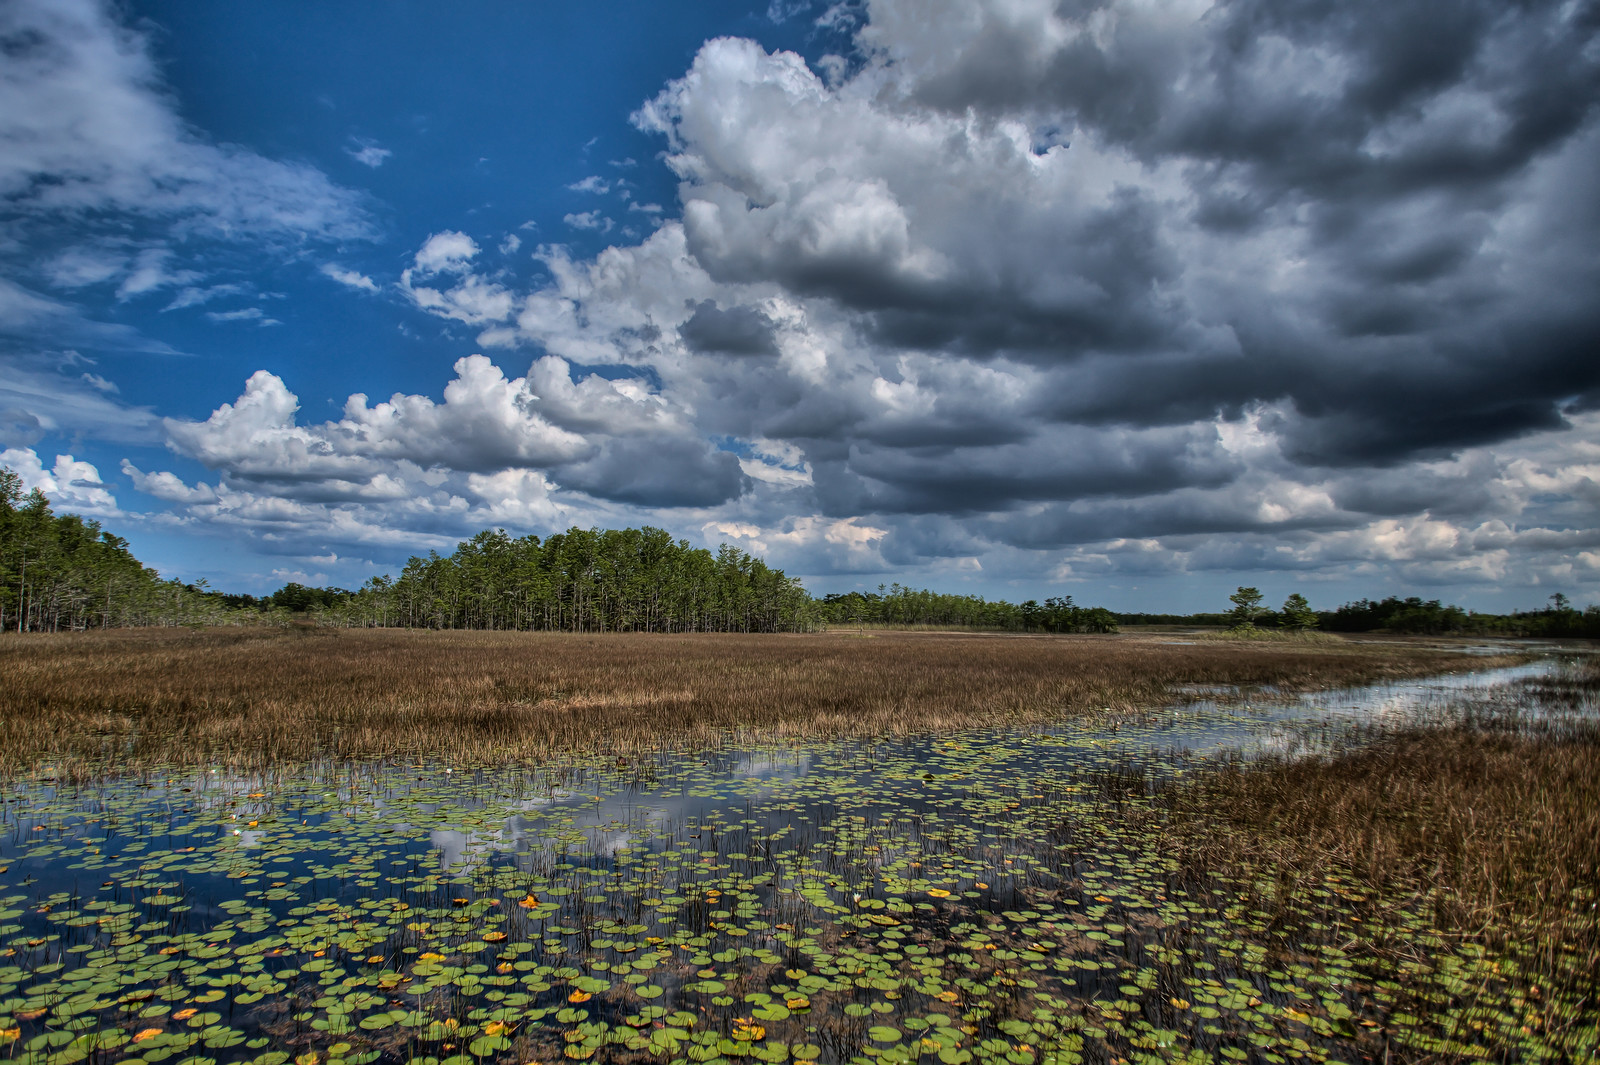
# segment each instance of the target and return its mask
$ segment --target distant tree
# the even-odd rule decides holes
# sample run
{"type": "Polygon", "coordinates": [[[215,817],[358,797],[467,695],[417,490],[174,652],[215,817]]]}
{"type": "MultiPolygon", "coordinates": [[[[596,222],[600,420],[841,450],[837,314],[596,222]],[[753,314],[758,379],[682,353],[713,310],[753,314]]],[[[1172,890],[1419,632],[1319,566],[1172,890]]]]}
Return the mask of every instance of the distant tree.
{"type": "Polygon", "coordinates": [[[324,588],[308,587],[291,581],[265,599],[266,604],[272,607],[282,608],[294,613],[302,613],[316,609],[324,609],[337,605],[354,594],[346,590],[332,587],[324,588]]]}
{"type": "Polygon", "coordinates": [[[1102,606],[1078,610],[1075,631],[1093,633],[1115,633],[1119,631],[1118,617],[1102,606]]]}
{"type": "Polygon", "coordinates": [[[1263,595],[1257,588],[1241,586],[1229,598],[1234,605],[1229,615],[1235,629],[1253,628],[1255,620],[1267,611],[1260,606],[1263,595]]]}
{"type": "Polygon", "coordinates": [[[1552,605],[1551,609],[1556,612],[1563,612],[1570,608],[1570,600],[1562,593],[1558,592],[1551,595],[1549,598],[1552,605]]]}
{"type": "Polygon", "coordinates": [[[1311,609],[1307,600],[1299,593],[1292,593],[1284,602],[1281,612],[1285,628],[1298,631],[1309,631],[1318,628],[1318,613],[1311,609]]]}
{"type": "MultiPolygon", "coordinates": [[[[1385,631],[1408,634],[1433,635],[1464,632],[1474,629],[1474,622],[1462,608],[1441,604],[1439,600],[1424,601],[1417,597],[1400,598],[1391,596],[1379,602],[1364,600],[1345,604],[1335,611],[1320,617],[1324,629],[1332,631],[1385,631]]],[[[1479,624],[1476,631],[1490,631],[1479,624]]]]}
{"type": "Polygon", "coordinates": [[[1050,597],[1041,604],[1035,600],[1022,604],[986,600],[978,596],[940,593],[893,584],[882,594],[871,592],[832,593],[812,602],[815,620],[837,625],[872,623],[919,625],[947,625],[1010,631],[1024,630],[1057,633],[1098,633],[1118,631],[1118,617],[1103,608],[1086,608],[1075,605],[1071,596],[1050,597]]]}

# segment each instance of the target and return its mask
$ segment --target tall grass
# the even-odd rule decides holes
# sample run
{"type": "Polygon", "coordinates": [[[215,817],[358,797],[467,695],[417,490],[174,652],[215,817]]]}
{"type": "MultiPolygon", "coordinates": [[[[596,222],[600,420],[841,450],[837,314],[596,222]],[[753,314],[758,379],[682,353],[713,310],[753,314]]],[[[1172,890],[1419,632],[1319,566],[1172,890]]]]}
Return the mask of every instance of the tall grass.
{"type": "MultiPolygon", "coordinates": [[[[1582,716],[1493,716],[1430,729],[1408,729],[1332,759],[1268,762],[1199,774],[1158,791],[1156,806],[1172,848],[1189,880],[1255,885],[1243,907],[1268,917],[1268,927],[1299,937],[1336,934],[1344,951],[1376,957],[1375,979],[1417,964],[1430,968],[1447,945],[1470,944],[1495,961],[1486,971],[1512,987],[1509,1002],[1519,1015],[1501,1028],[1555,1046],[1591,1046],[1600,1017],[1596,980],[1600,962],[1600,728],[1592,712],[1600,692],[1600,667],[1591,662],[1561,690],[1536,693],[1544,710],[1587,706],[1582,716]],[[1370,906],[1363,923],[1327,932],[1325,925],[1305,926],[1304,913],[1327,909],[1328,887],[1340,883],[1362,885],[1370,906]]],[[[1470,1037],[1490,1014],[1483,987],[1464,980],[1452,1002],[1418,1002],[1417,1013],[1461,1018],[1470,1037]]],[[[1394,1060],[1457,1061],[1453,1051],[1395,1047],[1394,1060]]],[[[1487,1046],[1488,1056],[1517,1055],[1507,1046],[1487,1046]]]]}
{"type": "Polygon", "coordinates": [[[1306,884],[1321,884],[1332,869],[1348,871],[1367,883],[1399,887],[1428,902],[1440,927],[1498,937],[1558,942],[1570,938],[1569,923],[1583,910],[1590,916],[1582,931],[1596,971],[1600,971],[1600,941],[1592,915],[1600,878],[1600,730],[1592,726],[1558,738],[1487,733],[1467,727],[1404,733],[1371,748],[1327,761],[1304,761],[1202,774],[1173,797],[1176,813],[1189,820],[1188,854],[1193,867],[1214,870],[1246,861],[1274,870],[1279,892],[1289,896],[1306,884]]]}
{"type": "Polygon", "coordinates": [[[307,630],[126,631],[0,639],[0,774],[39,771],[70,777],[153,764],[214,765],[247,768],[314,757],[359,758],[413,756],[491,763],[597,750],[620,756],[665,745],[712,745],[743,729],[771,739],[887,734],[934,729],[1033,723],[1101,712],[1126,712],[1161,704],[1180,686],[1272,684],[1287,689],[1356,683],[1460,668],[1460,656],[1418,646],[1176,644],[1136,637],[1007,637],[933,634],[689,635],[307,630]]]}

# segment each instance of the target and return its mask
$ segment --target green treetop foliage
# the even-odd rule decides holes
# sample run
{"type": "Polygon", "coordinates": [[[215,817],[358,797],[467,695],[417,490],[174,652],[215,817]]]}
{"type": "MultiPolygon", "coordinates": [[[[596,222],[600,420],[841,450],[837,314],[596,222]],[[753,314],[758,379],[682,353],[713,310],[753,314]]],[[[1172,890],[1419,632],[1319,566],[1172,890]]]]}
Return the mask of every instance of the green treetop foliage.
{"type": "Polygon", "coordinates": [[[1234,628],[1253,628],[1256,620],[1267,612],[1261,605],[1263,595],[1257,588],[1241,586],[1229,598],[1234,607],[1229,615],[1234,628]]]}
{"type": "Polygon", "coordinates": [[[727,544],[713,552],[673,538],[662,529],[648,527],[619,530],[570,529],[543,540],[534,535],[513,538],[503,530],[485,531],[459,544],[452,556],[411,557],[398,578],[377,577],[355,592],[338,593],[337,601],[318,610],[326,620],[354,625],[446,628],[680,632],[726,631],[755,632],[797,631],[811,624],[810,597],[796,579],[727,544]]]}
{"type": "Polygon", "coordinates": [[[1310,631],[1318,628],[1319,618],[1317,612],[1312,609],[1304,596],[1297,592],[1287,596],[1280,613],[1281,623],[1284,628],[1296,631],[1310,631]]]}
{"type": "Polygon", "coordinates": [[[1104,608],[1075,606],[1070,596],[1046,599],[1043,604],[1031,600],[1018,604],[976,596],[939,593],[894,584],[875,592],[831,593],[816,603],[817,620],[834,625],[863,624],[979,628],[1012,631],[1102,633],[1118,631],[1117,617],[1104,608]]]}
{"type": "Polygon", "coordinates": [[[133,557],[124,539],[102,529],[98,522],[75,515],[54,515],[47,498],[37,489],[24,495],[20,477],[8,468],[0,467],[0,632],[77,630],[125,626],[217,623],[225,620],[228,610],[221,597],[202,588],[164,580],[133,557]]]}
{"type": "Polygon", "coordinates": [[[353,594],[345,589],[332,587],[322,588],[308,587],[295,582],[290,582],[271,595],[258,601],[259,605],[268,608],[277,608],[298,614],[318,609],[326,609],[339,606],[353,594]]]}

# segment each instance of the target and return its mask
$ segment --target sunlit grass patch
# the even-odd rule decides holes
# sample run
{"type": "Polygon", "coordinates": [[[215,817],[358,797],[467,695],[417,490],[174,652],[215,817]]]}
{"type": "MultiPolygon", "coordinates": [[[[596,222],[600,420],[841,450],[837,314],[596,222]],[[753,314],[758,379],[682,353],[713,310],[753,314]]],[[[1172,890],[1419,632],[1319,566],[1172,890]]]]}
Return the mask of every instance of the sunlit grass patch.
{"type": "Polygon", "coordinates": [[[734,739],[904,735],[925,730],[1038,724],[1157,707],[1188,687],[1270,686],[1287,691],[1421,675],[1461,666],[1458,654],[1406,643],[1305,645],[1197,644],[1138,637],[1010,637],[885,633],[865,641],[844,635],[768,636],[298,630],[141,631],[6,638],[0,646],[0,775],[51,765],[56,776],[76,778],[158,764],[254,768],[319,758],[429,757],[485,765],[587,750],[627,758],[670,746],[714,746],[734,739]]]}

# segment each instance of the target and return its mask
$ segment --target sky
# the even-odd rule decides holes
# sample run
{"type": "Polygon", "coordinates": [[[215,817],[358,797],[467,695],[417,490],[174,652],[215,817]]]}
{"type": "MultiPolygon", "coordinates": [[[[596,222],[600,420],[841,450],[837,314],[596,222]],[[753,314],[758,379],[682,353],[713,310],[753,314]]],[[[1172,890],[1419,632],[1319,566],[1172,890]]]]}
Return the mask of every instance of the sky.
{"type": "Polygon", "coordinates": [[[801,578],[815,595],[898,583],[1015,600],[1063,595],[1120,610],[1218,611],[1243,583],[1328,608],[1356,598],[1419,594],[1483,610],[1536,609],[1558,591],[1582,606],[1600,598],[1600,2],[1449,0],[901,0],[394,4],[196,4],[172,0],[0,0],[0,458],[63,510],[98,519],[164,575],[259,594],[291,582],[352,587],[489,527],[542,536],[571,527],[659,526],[700,545],[734,544],[801,578]]]}

